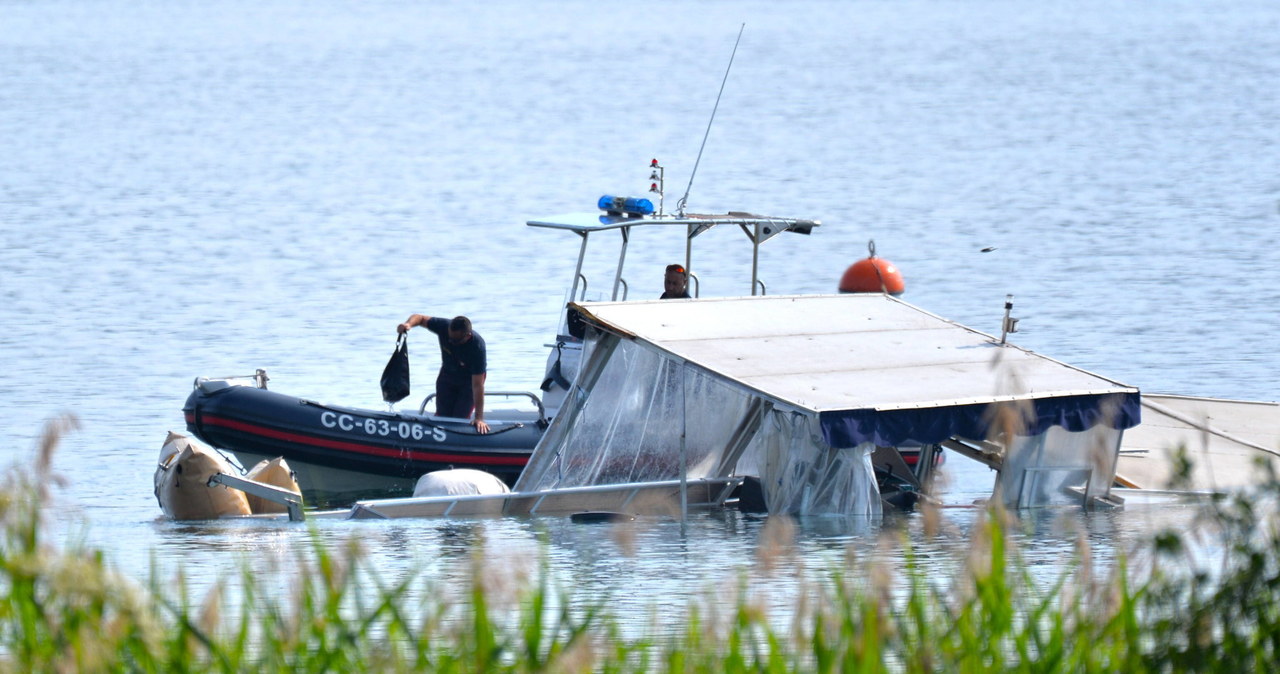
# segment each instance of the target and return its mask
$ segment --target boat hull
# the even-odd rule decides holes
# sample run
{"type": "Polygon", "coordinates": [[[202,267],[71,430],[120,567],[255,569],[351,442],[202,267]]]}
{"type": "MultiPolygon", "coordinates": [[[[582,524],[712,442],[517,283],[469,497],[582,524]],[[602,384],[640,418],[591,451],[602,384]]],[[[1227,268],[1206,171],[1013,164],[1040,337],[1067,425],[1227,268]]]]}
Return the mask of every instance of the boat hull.
{"type": "Polygon", "coordinates": [[[294,469],[307,506],[343,506],[365,498],[382,498],[411,494],[418,478],[425,473],[452,468],[472,468],[492,473],[510,485],[515,482],[545,429],[535,413],[490,414],[490,434],[481,435],[465,420],[328,405],[250,386],[202,385],[194,389],[183,407],[188,431],[206,443],[233,453],[243,465],[252,465],[261,460],[283,456],[294,469]]]}
{"type": "MultiPolygon", "coordinates": [[[[918,465],[920,460],[921,450],[917,447],[897,447],[898,451],[902,458],[905,464],[914,470],[918,473],[919,471],[918,465]]],[[[945,452],[939,451],[933,454],[933,458],[932,467],[935,468],[945,463],[946,457],[945,452]]]]}

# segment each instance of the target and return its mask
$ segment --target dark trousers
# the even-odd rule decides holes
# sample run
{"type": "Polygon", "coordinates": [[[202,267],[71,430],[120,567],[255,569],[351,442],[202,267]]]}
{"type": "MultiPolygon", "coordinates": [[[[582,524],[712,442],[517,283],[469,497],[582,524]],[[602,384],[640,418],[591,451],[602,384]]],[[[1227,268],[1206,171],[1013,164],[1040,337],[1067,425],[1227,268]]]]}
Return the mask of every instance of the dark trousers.
{"type": "Polygon", "coordinates": [[[470,375],[447,375],[441,372],[436,379],[436,416],[469,419],[474,408],[474,398],[470,375]]]}

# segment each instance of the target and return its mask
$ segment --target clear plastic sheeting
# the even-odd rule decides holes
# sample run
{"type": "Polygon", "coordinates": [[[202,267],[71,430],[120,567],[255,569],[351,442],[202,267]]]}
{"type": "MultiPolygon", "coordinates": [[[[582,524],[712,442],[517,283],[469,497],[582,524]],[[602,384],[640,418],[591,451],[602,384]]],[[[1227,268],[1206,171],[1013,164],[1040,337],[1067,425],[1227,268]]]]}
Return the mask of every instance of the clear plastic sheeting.
{"type": "Polygon", "coordinates": [[[872,444],[836,450],[825,443],[816,414],[767,409],[760,398],[701,369],[644,344],[607,334],[593,333],[576,389],[542,440],[515,489],[522,492],[666,481],[748,475],[760,477],[770,513],[878,515],[880,502],[870,458],[872,444]]]}
{"type": "Polygon", "coordinates": [[[1016,435],[1008,447],[996,486],[996,495],[1007,507],[1020,508],[1056,505],[1087,505],[1090,498],[1108,498],[1123,431],[1101,424],[1079,432],[1071,432],[1056,425],[1037,435],[1016,435]]]}
{"type": "Polygon", "coordinates": [[[749,396],[722,383],[707,374],[636,343],[596,333],[578,382],[585,390],[576,393],[557,416],[523,474],[515,490],[526,491],[681,479],[682,469],[689,480],[715,476],[734,431],[748,413],[749,396]]]}
{"type": "Polygon", "coordinates": [[[816,416],[774,411],[762,425],[752,446],[744,457],[743,467],[757,463],[768,512],[802,515],[829,514],[852,515],[876,515],[881,513],[881,501],[871,460],[875,447],[871,442],[850,448],[833,448],[825,443],[816,416]]]}

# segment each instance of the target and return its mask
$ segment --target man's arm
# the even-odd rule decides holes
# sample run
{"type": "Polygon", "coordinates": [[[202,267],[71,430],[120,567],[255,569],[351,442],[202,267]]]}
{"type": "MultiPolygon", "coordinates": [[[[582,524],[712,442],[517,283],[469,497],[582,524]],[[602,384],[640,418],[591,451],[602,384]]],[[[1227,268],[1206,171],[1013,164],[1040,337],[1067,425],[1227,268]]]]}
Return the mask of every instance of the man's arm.
{"type": "Polygon", "coordinates": [[[420,314],[412,314],[406,321],[397,327],[397,331],[400,333],[404,333],[413,328],[421,325],[425,325],[432,317],[420,314]]]}
{"type": "Polygon", "coordinates": [[[471,381],[474,404],[474,417],[472,424],[480,434],[485,434],[489,432],[489,425],[483,420],[484,404],[484,389],[486,373],[471,375],[471,381]]]}

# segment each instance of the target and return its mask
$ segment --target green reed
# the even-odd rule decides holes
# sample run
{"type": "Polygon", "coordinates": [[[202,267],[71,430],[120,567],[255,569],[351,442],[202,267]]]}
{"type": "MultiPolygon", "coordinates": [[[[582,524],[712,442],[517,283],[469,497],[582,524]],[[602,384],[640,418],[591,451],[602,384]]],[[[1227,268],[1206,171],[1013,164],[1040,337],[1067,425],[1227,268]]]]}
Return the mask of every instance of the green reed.
{"type": "MultiPolygon", "coordinates": [[[[470,581],[462,594],[442,593],[418,573],[385,580],[356,543],[328,547],[315,537],[283,594],[246,569],[234,594],[218,585],[194,601],[182,581],[166,583],[156,571],[144,587],[114,570],[101,553],[72,543],[61,550],[41,539],[41,513],[48,501],[53,448],[74,420],[60,419],[47,426],[33,470],[11,470],[0,490],[0,671],[196,671],[669,672],[1058,672],[1229,670],[1267,671],[1280,659],[1280,534],[1275,523],[1280,484],[1274,473],[1259,492],[1213,501],[1199,530],[1222,549],[1222,561],[1208,571],[1193,564],[1186,532],[1162,533],[1100,575],[1082,537],[1076,559],[1054,583],[1036,582],[1017,553],[1010,515],[994,509],[983,516],[954,578],[942,582],[908,549],[905,566],[894,572],[881,559],[854,560],[804,581],[788,625],[781,625],[760,605],[745,571],[728,614],[695,602],[686,607],[679,627],[628,637],[602,603],[575,607],[568,593],[554,588],[546,561],[514,590],[496,586],[493,572],[478,555],[470,561],[470,581]]],[[[770,518],[758,566],[766,576],[785,554],[791,530],[785,518],[770,518]]]]}

